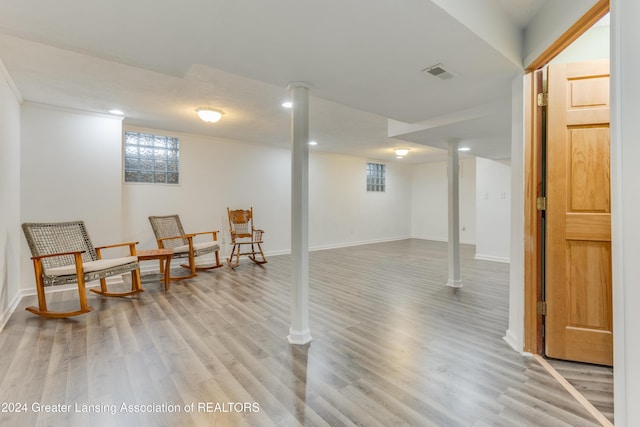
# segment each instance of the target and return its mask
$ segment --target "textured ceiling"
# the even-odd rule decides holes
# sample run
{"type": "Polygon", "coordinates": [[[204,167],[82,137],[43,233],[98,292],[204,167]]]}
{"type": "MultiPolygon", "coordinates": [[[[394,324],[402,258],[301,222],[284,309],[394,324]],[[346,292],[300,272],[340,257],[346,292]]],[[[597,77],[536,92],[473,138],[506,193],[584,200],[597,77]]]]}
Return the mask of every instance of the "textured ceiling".
{"type": "MultiPolygon", "coordinates": [[[[117,107],[125,112],[125,124],[219,137],[284,147],[290,146],[290,112],[279,105],[288,97],[286,86],[291,81],[306,81],[311,84],[310,117],[310,137],[320,144],[314,149],[386,160],[393,159],[392,147],[409,146],[413,151],[404,161],[425,161],[444,158],[440,148],[450,137],[465,140],[473,147],[473,154],[495,158],[509,156],[509,137],[511,80],[522,70],[507,55],[432,2],[425,0],[404,0],[401,7],[392,1],[282,0],[273,2],[192,0],[157,2],[151,0],[96,2],[65,0],[54,2],[0,0],[0,57],[25,100],[100,113],[117,107]],[[388,119],[407,124],[437,122],[439,117],[450,117],[444,123],[388,137],[388,119]],[[193,109],[208,104],[226,112],[221,122],[209,126],[198,119],[193,109]],[[441,62],[455,73],[454,79],[445,81],[423,74],[422,69],[441,62]],[[487,112],[470,118],[458,113],[471,109],[487,112]]],[[[542,3],[536,0],[501,1],[519,27],[542,3]]]]}

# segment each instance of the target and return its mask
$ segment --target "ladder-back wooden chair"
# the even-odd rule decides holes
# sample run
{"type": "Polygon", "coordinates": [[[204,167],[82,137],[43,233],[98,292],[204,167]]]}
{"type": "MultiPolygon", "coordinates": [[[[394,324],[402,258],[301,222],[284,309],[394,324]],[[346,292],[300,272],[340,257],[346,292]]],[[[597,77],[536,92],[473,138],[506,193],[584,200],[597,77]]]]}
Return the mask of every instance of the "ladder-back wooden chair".
{"type": "Polygon", "coordinates": [[[261,247],[263,242],[262,238],[264,231],[260,229],[254,229],[253,212],[252,207],[248,210],[231,210],[227,207],[230,230],[231,242],[233,245],[231,253],[228,259],[228,263],[231,268],[236,268],[239,264],[240,255],[247,255],[254,263],[259,264],[268,263],[261,247]],[[248,246],[252,249],[242,252],[242,246],[248,246]],[[235,262],[232,260],[235,256],[235,262]]]}
{"type": "Polygon", "coordinates": [[[57,223],[23,223],[22,228],[32,255],[34,267],[39,308],[31,306],[26,308],[27,311],[46,317],[62,318],[75,316],[92,310],[87,301],[85,282],[100,279],[100,290],[90,289],[95,294],[112,297],[122,297],[136,294],[145,290],[141,286],[139,264],[136,255],[136,242],[116,244],[108,246],[94,247],[90,239],[83,220],[57,223]],[[77,281],[80,304],[80,310],[62,312],[48,310],[45,295],[45,287],[65,284],[77,281]],[[106,277],[120,275],[131,272],[131,290],[123,292],[111,292],[107,290],[106,277]],[[105,249],[129,246],[129,256],[114,258],[103,258],[102,253],[105,249]]]}
{"type": "MultiPolygon", "coordinates": [[[[182,267],[190,270],[190,274],[185,276],[171,277],[171,280],[181,280],[197,276],[197,271],[207,270],[221,267],[219,256],[219,251],[220,247],[217,241],[217,234],[219,231],[211,231],[192,233],[189,234],[185,233],[178,214],[166,216],[150,216],[149,219],[156,238],[157,242],[159,248],[167,248],[173,250],[173,258],[188,258],[188,264],[181,264],[182,267]],[[215,264],[207,266],[196,264],[196,257],[209,253],[215,253],[215,264]],[[204,236],[209,234],[212,239],[206,239],[202,238],[197,243],[194,239],[198,236],[204,236]]],[[[161,262],[160,268],[162,273],[163,266],[161,262]]]]}

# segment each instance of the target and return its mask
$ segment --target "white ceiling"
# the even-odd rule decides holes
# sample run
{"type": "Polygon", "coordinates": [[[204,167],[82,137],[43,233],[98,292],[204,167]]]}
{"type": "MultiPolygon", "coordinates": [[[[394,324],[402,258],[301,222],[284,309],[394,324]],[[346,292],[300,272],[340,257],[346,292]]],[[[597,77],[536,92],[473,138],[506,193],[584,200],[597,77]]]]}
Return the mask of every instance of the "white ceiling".
{"type": "MultiPolygon", "coordinates": [[[[443,159],[446,140],[456,137],[472,147],[472,154],[493,158],[509,157],[510,97],[511,81],[522,68],[430,0],[377,1],[363,0],[281,0],[266,2],[246,0],[224,1],[207,0],[155,1],[150,0],[97,2],[78,0],[41,1],[35,0],[0,0],[0,58],[26,101],[97,112],[118,108],[124,111],[126,124],[286,147],[290,146],[290,112],[280,106],[287,97],[287,84],[292,81],[307,81],[312,85],[310,104],[310,138],[318,141],[317,150],[342,153],[384,160],[393,160],[392,147],[411,147],[411,155],[402,161],[417,162],[443,159]],[[208,105],[224,110],[224,118],[215,125],[199,121],[193,109],[208,105]],[[421,72],[424,68],[442,62],[454,72],[455,78],[444,82],[421,72]],[[390,133],[389,118],[397,131],[404,126],[408,131],[390,133]]],[[[517,27],[522,28],[545,0],[484,0],[498,2],[517,27]]]]}

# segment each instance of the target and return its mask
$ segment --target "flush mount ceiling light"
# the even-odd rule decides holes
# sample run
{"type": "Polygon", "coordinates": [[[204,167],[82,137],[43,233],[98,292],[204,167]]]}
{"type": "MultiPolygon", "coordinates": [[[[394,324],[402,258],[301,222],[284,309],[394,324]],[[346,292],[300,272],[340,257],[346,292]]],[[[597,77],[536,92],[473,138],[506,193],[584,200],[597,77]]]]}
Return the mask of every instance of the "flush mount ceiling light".
{"type": "Polygon", "coordinates": [[[282,106],[282,107],[290,109],[291,107],[292,109],[293,103],[290,101],[286,101],[281,104],[282,106]]]}
{"type": "Polygon", "coordinates": [[[208,123],[214,123],[220,120],[224,113],[220,110],[215,109],[210,107],[200,107],[195,110],[200,118],[204,121],[208,123]]]}
{"type": "Polygon", "coordinates": [[[316,146],[318,143],[315,141],[309,141],[308,145],[309,144],[311,146],[316,146]]]}
{"type": "Polygon", "coordinates": [[[470,151],[470,148],[468,147],[462,147],[458,148],[458,151],[467,152],[465,151],[470,151]]]}
{"type": "Polygon", "coordinates": [[[122,110],[116,109],[111,109],[113,110],[109,110],[110,115],[111,114],[118,115],[124,115],[124,112],[122,110]]]}
{"type": "Polygon", "coordinates": [[[398,159],[402,159],[403,157],[407,155],[410,150],[411,149],[401,148],[396,148],[398,149],[394,149],[395,154],[398,159]]]}

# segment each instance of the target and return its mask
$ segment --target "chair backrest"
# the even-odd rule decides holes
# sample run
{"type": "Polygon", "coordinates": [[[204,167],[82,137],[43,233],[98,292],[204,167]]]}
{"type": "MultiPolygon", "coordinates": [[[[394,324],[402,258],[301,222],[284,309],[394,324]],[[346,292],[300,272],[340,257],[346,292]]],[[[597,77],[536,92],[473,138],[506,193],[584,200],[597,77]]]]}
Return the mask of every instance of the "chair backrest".
{"type": "Polygon", "coordinates": [[[231,236],[240,237],[251,237],[253,230],[252,220],[253,222],[252,207],[248,210],[231,210],[227,208],[228,212],[228,216],[231,236]]]}
{"type": "MultiPolygon", "coordinates": [[[[179,215],[168,215],[166,216],[149,216],[149,220],[155,235],[156,239],[161,239],[171,237],[182,236],[186,235],[180,220],[179,215]]],[[[163,246],[166,248],[172,248],[188,244],[188,240],[185,238],[180,239],[163,240],[163,246]]]]}
{"type": "MultiPolygon", "coordinates": [[[[87,232],[86,227],[83,221],[69,221],[71,222],[51,223],[23,223],[22,228],[29,246],[32,256],[38,256],[75,251],[86,251],[81,255],[84,262],[97,260],[97,254],[87,232]]],[[[67,255],[67,256],[44,258],[42,262],[44,269],[69,265],[75,262],[74,255],[67,255]]]]}

